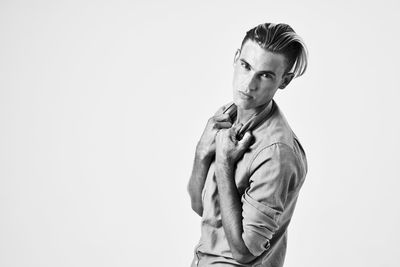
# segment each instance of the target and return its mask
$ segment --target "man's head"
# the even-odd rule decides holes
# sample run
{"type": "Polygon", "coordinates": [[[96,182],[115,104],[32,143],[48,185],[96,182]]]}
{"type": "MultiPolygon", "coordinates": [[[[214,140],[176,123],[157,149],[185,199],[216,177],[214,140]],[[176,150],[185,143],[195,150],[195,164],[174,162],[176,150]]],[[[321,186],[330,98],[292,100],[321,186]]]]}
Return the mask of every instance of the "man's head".
{"type": "Polygon", "coordinates": [[[273,97],[278,89],[284,89],[294,77],[299,77],[304,73],[307,67],[307,50],[302,40],[289,25],[266,23],[258,26],[247,32],[242,42],[241,48],[236,52],[234,64],[233,95],[235,104],[243,109],[255,109],[262,106],[270,101],[273,97]]]}

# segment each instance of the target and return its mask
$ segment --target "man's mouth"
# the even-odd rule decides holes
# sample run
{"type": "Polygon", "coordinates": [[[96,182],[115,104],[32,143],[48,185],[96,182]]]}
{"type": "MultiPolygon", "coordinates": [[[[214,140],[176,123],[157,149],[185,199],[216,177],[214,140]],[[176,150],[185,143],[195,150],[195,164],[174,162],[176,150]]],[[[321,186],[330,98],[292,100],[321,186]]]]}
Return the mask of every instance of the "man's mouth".
{"type": "Polygon", "coordinates": [[[242,91],[238,90],[240,97],[244,99],[250,99],[254,97],[242,91]]]}

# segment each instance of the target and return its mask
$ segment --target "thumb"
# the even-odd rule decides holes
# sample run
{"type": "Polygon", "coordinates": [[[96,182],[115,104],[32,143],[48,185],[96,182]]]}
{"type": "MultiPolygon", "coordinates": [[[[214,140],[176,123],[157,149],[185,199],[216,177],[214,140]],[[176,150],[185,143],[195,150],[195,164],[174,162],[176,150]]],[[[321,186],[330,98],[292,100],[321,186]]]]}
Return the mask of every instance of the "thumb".
{"type": "Polygon", "coordinates": [[[239,124],[234,124],[236,125],[232,126],[230,133],[232,138],[235,137],[236,137],[237,133],[239,132],[243,125],[242,123],[237,123],[239,124]]]}
{"type": "Polygon", "coordinates": [[[234,124],[233,129],[235,133],[239,132],[243,125],[242,123],[239,123],[235,125],[234,124]]]}
{"type": "Polygon", "coordinates": [[[243,137],[238,143],[241,149],[247,149],[250,145],[253,139],[253,137],[251,133],[250,132],[246,132],[243,137]]]}

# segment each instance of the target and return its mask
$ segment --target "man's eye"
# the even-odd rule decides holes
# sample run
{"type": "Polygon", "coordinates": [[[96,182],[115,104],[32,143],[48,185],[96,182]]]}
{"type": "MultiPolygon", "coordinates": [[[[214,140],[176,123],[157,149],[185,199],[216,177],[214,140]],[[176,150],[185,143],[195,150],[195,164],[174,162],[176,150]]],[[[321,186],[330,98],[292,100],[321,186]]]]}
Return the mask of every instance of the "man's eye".
{"type": "Polygon", "coordinates": [[[267,73],[264,73],[260,75],[262,76],[260,77],[268,79],[272,78],[272,76],[271,75],[267,73]]]}
{"type": "Polygon", "coordinates": [[[249,70],[250,70],[250,68],[248,64],[244,62],[241,62],[241,65],[244,69],[249,70]]]}

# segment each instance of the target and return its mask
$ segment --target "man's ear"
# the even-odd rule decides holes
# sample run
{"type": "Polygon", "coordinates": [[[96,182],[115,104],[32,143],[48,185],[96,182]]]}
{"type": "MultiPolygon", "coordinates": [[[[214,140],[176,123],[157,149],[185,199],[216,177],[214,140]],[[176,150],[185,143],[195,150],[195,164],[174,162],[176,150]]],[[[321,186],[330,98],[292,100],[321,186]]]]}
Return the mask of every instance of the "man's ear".
{"type": "Polygon", "coordinates": [[[241,51],[242,50],[238,49],[237,50],[235,53],[234,58],[234,62],[233,63],[235,64],[239,58],[240,56],[241,51]]]}
{"type": "Polygon", "coordinates": [[[283,89],[291,82],[294,77],[294,74],[292,73],[285,73],[280,86],[279,85],[279,89],[283,89]]]}

